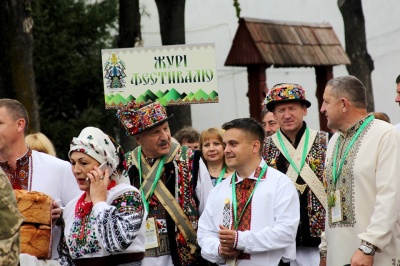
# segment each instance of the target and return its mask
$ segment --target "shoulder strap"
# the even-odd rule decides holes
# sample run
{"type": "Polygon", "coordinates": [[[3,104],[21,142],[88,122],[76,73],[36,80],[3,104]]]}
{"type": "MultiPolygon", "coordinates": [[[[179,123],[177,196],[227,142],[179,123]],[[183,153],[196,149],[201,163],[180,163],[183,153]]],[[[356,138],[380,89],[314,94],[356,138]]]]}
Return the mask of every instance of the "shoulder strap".
{"type": "MultiPolygon", "coordinates": [[[[327,204],[327,198],[324,185],[318,178],[307,162],[303,167],[304,168],[300,171],[300,175],[318,199],[326,210],[327,204]]],[[[304,145],[304,133],[297,149],[295,149],[289,141],[285,137],[283,140],[288,150],[289,154],[292,154],[292,159],[295,164],[299,165],[301,156],[302,148],[304,145]]],[[[290,178],[295,185],[298,175],[297,173],[291,165],[289,165],[286,175],[290,178]]],[[[310,129],[310,140],[307,149],[307,154],[309,153],[314,143],[318,133],[317,131],[310,129]]],[[[277,137],[275,133],[272,137],[273,142],[283,155],[285,155],[277,137]]],[[[325,138],[329,137],[325,132],[325,138]]]]}
{"type": "MultiPolygon", "coordinates": [[[[191,252],[194,253],[196,249],[197,239],[197,235],[190,221],[174,197],[169,191],[163,182],[159,181],[154,191],[154,193],[158,199],[165,208],[171,217],[174,221],[176,225],[182,233],[191,249],[191,252]]],[[[146,197],[147,199],[150,193],[150,189],[154,181],[156,174],[157,169],[161,159],[157,159],[153,166],[151,168],[147,163],[142,163],[142,175],[144,178],[142,185],[140,189],[144,191],[146,197]]],[[[172,161],[178,152],[180,147],[179,144],[172,143],[170,152],[166,156],[165,162],[168,162],[172,161]]],[[[132,155],[133,159],[133,162],[139,170],[137,158],[138,153],[136,148],[132,155]]],[[[143,157],[142,162],[146,160],[143,157]]],[[[162,175],[164,171],[164,167],[162,173],[162,175]]]]}

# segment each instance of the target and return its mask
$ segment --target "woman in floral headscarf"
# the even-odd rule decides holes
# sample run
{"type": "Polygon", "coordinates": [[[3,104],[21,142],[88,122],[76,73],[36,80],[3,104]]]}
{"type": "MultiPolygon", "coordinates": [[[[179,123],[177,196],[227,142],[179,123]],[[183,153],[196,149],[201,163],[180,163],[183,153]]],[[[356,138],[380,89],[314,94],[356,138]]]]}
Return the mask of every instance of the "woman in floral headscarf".
{"type": "Polygon", "coordinates": [[[99,129],[92,127],[84,128],[79,136],[73,139],[70,145],[69,157],[72,165],[72,169],[79,187],[84,193],[73,200],[66,206],[63,215],[65,223],[64,233],[65,237],[63,252],[66,256],[62,256],[59,260],[61,265],[94,265],[98,266],[105,265],[119,265],[134,266],[141,265],[141,261],[144,256],[144,226],[146,215],[140,192],[132,186],[122,183],[117,183],[125,164],[123,153],[121,147],[99,129]],[[99,167],[102,163],[104,167],[99,167]]]}

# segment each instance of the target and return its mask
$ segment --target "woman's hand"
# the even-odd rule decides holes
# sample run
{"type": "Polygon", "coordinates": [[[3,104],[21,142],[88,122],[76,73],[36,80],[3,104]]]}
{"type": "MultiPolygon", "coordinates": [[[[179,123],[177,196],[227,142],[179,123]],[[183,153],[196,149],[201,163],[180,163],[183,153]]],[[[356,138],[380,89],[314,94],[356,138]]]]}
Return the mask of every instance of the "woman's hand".
{"type": "Polygon", "coordinates": [[[56,201],[53,200],[52,205],[51,216],[52,214],[52,227],[60,223],[62,217],[63,211],[63,210],[56,201]]]}
{"type": "Polygon", "coordinates": [[[90,195],[93,205],[97,203],[97,202],[106,201],[107,193],[107,188],[110,182],[109,174],[109,170],[107,168],[103,174],[102,170],[98,167],[94,165],[94,169],[90,171],[87,175],[90,181],[90,195]]]}

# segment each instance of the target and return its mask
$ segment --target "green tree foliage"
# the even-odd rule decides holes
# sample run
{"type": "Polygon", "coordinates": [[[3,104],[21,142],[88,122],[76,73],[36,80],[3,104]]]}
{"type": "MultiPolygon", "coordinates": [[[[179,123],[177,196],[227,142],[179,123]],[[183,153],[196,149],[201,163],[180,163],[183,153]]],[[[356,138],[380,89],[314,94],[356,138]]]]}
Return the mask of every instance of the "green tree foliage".
{"type": "Polygon", "coordinates": [[[33,42],[32,29],[33,23],[31,11],[31,0],[23,1],[4,0],[0,2],[0,93],[0,97],[11,98],[17,99],[26,107],[30,119],[29,128],[34,131],[40,131],[39,112],[33,63],[33,42]]]}
{"type": "Polygon", "coordinates": [[[32,3],[34,26],[34,65],[36,76],[37,89],[39,97],[40,115],[42,132],[48,136],[54,143],[59,157],[66,158],[71,138],[77,135],[85,126],[97,126],[112,136],[117,123],[114,118],[115,110],[104,110],[104,102],[101,54],[101,50],[112,46],[113,38],[111,32],[116,32],[115,28],[118,12],[118,2],[114,0],[108,0],[88,3],[83,0],[37,0],[32,3]]]}
{"type": "Polygon", "coordinates": [[[237,18],[238,18],[238,22],[240,20],[240,16],[241,10],[239,0],[233,0],[233,5],[235,9],[237,18]]]}

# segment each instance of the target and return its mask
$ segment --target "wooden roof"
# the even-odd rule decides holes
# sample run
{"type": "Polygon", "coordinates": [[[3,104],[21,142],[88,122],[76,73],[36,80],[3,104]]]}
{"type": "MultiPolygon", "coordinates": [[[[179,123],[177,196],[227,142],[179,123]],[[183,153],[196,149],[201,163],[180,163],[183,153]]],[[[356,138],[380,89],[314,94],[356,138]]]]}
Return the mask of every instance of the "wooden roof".
{"type": "Polygon", "coordinates": [[[277,67],[302,67],[325,66],[331,66],[343,64],[349,64],[350,60],[340,43],[332,27],[329,23],[304,23],[286,22],[248,18],[240,18],[239,25],[232,46],[225,63],[226,66],[245,66],[257,64],[262,64],[277,67]]]}

